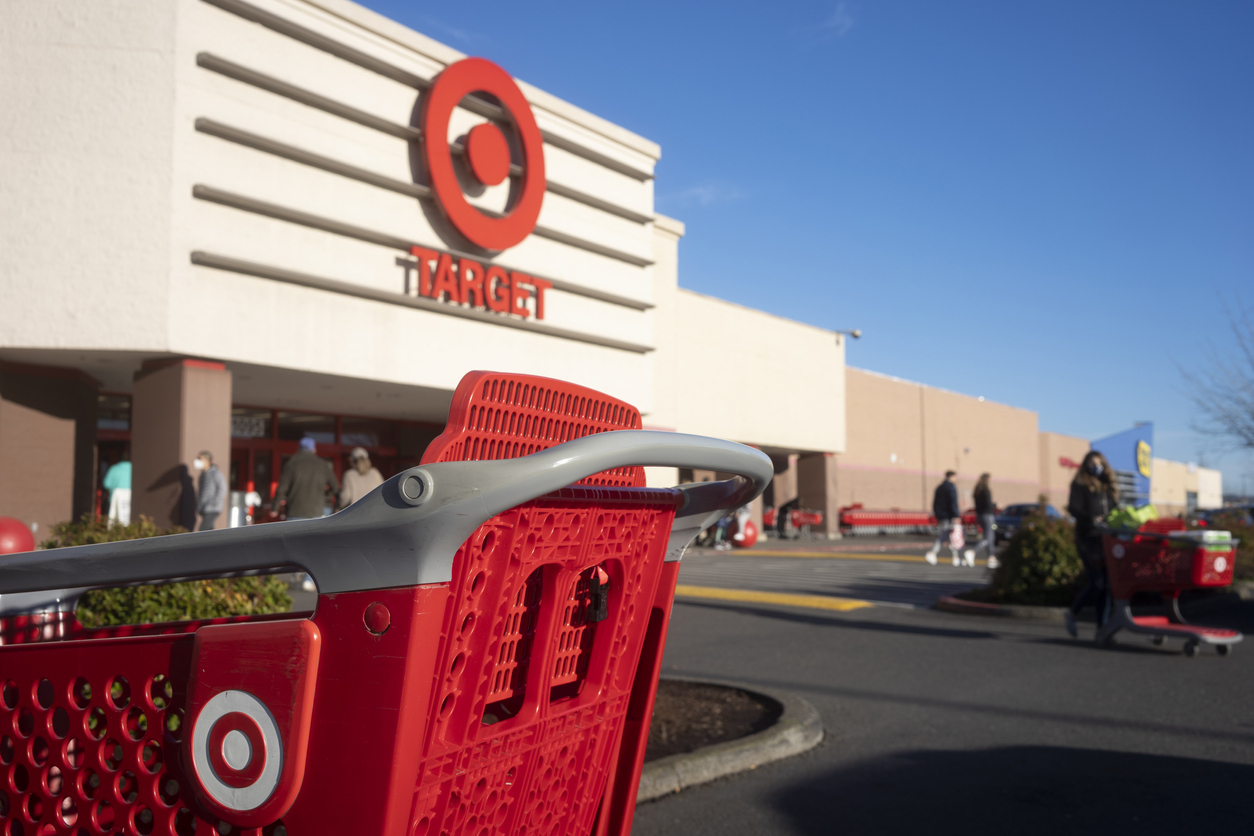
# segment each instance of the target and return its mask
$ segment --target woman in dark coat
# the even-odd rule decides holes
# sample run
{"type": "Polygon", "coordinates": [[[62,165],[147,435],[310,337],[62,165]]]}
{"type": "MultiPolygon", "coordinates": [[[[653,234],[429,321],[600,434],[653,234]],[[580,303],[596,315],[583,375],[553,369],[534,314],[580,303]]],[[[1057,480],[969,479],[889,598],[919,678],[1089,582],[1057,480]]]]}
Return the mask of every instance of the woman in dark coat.
{"type": "Polygon", "coordinates": [[[1095,607],[1098,627],[1104,623],[1107,605],[1107,578],[1101,533],[1097,527],[1118,504],[1118,492],[1113,472],[1105,458],[1099,451],[1089,451],[1071,484],[1068,510],[1075,520],[1075,534],[1077,551],[1085,569],[1087,584],[1079,593],[1065,616],[1067,629],[1072,638],[1077,635],[1075,617],[1081,609],[1090,604],[1095,607]]]}
{"type": "Polygon", "coordinates": [[[991,477],[989,473],[982,473],[973,491],[977,522],[982,530],[984,539],[974,550],[970,551],[967,561],[970,565],[974,563],[974,553],[981,545],[987,549],[987,567],[995,570],[999,565],[995,551],[995,523],[996,507],[992,497],[990,483],[991,477]]]}

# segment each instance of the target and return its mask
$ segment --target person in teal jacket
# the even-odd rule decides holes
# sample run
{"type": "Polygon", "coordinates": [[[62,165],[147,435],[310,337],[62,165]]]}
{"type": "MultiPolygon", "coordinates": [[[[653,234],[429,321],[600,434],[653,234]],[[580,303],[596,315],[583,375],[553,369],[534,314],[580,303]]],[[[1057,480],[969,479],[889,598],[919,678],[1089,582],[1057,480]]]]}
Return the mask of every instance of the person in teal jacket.
{"type": "Polygon", "coordinates": [[[132,466],[125,454],[122,460],[112,465],[106,473],[103,482],[103,487],[110,492],[109,510],[108,517],[110,521],[116,521],[123,525],[129,525],[131,494],[131,488],[132,466]]]}

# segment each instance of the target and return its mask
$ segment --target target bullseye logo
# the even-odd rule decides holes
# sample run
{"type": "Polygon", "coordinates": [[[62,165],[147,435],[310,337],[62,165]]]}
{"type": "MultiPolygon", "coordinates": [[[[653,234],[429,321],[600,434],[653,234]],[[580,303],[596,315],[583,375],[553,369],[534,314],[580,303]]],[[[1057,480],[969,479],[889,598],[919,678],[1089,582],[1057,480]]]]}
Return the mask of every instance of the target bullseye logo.
{"type": "MultiPolygon", "coordinates": [[[[434,81],[423,100],[421,123],[428,177],[439,205],[453,226],[471,242],[487,250],[505,250],[523,241],[536,226],[546,187],[542,136],[529,105],[512,78],[496,64],[481,58],[468,58],[448,66],[434,81]],[[496,98],[507,115],[521,151],[521,183],[512,185],[509,205],[502,217],[492,216],[471,205],[460,188],[447,136],[453,112],[464,98],[473,93],[487,93],[496,98]]],[[[500,185],[511,175],[510,144],[499,124],[488,122],[475,126],[467,136],[465,146],[467,165],[474,178],[485,187],[500,185]]]]}
{"type": "Polygon", "coordinates": [[[205,790],[215,801],[229,809],[241,812],[256,809],[269,799],[278,785],[282,770],[283,756],[282,736],[274,717],[262,701],[252,694],[242,690],[227,690],[217,694],[207,702],[194,722],[192,737],[193,762],[197,776],[205,790]]]}

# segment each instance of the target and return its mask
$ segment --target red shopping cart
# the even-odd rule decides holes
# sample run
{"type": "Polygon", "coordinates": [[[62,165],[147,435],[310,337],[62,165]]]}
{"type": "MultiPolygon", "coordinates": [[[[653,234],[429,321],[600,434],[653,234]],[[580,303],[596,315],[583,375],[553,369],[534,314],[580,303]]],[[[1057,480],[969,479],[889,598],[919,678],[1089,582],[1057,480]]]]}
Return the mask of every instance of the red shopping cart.
{"type": "Polygon", "coordinates": [[[1188,656],[1196,656],[1201,644],[1213,645],[1221,656],[1244,638],[1239,631],[1193,625],[1184,620],[1179,608],[1179,594],[1186,589],[1222,587],[1232,583],[1235,553],[1235,542],[1217,537],[1217,532],[1188,532],[1184,521],[1169,519],[1146,522],[1133,534],[1108,533],[1103,536],[1111,599],[1109,616],[1097,635],[1098,644],[1106,644],[1121,630],[1151,636],[1155,644],[1163,644],[1166,638],[1184,639],[1183,651],[1188,656]],[[1133,616],[1131,610],[1131,598],[1138,592],[1161,593],[1166,606],[1166,614],[1157,616],[1133,616]]]}
{"type": "MultiPolygon", "coordinates": [[[[785,529],[782,536],[787,539],[811,538],[811,526],[819,526],[823,524],[824,517],[822,512],[798,508],[788,509],[785,519],[785,529]]],[[[779,517],[779,510],[773,507],[763,510],[763,525],[768,531],[775,532],[779,517]]]]}
{"type": "Polygon", "coordinates": [[[455,392],[448,425],[423,459],[344,511],[327,518],[13,555],[0,559],[0,770],[0,835],[63,834],[446,834],[628,834],[680,559],[693,537],[719,517],[757,497],[773,476],[770,459],[752,448],[707,438],[641,430],[638,411],[593,390],[542,378],[475,371],[455,392]],[[295,568],[310,573],[320,591],[314,613],[86,630],[73,617],[75,601],[87,589],[192,577],[222,577],[295,568]],[[701,468],[740,475],[726,481],[663,489],[645,487],[642,465],[701,468]]]}

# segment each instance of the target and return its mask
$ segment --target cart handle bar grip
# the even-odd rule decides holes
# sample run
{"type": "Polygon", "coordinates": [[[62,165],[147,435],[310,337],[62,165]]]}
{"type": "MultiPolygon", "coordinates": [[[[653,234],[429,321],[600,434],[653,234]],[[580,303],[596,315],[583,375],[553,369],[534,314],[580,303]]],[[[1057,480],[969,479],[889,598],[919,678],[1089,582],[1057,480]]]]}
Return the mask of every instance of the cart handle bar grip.
{"type": "Polygon", "coordinates": [[[683,502],[677,511],[666,560],[678,560],[700,530],[760,495],[774,475],[769,457],[746,445],[700,436],[644,430],[622,430],[585,436],[524,457],[502,460],[431,463],[403,471],[349,507],[329,517],[0,556],[0,615],[67,609],[86,589],[165,580],[172,577],[209,576],[295,566],[312,575],[321,594],[450,582],[455,551],[479,526],[499,513],[609,469],[639,465],[695,468],[738,474],[730,480],[680,486],[683,502]]]}

